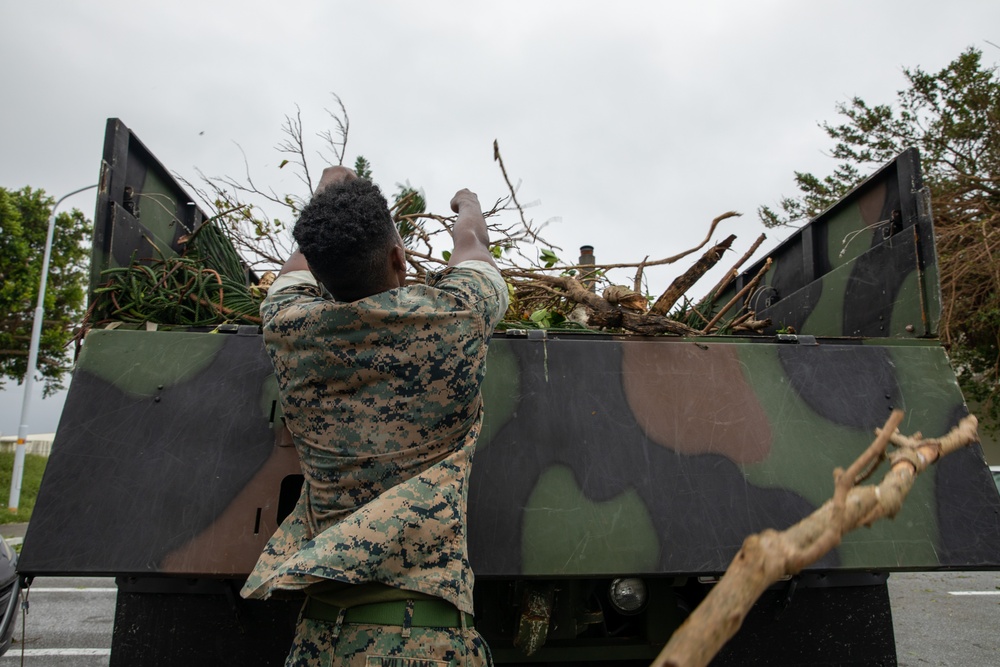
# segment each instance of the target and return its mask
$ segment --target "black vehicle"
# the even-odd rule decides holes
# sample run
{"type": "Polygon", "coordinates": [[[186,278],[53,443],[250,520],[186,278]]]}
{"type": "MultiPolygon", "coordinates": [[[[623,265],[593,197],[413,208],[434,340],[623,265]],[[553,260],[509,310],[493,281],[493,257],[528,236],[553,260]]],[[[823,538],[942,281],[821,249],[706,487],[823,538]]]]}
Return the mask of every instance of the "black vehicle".
{"type": "Polygon", "coordinates": [[[0,536],[0,610],[3,614],[0,618],[0,655],[4,654],[11,646],[20,589],[19,579],[16,570],[17,554],[0,536]]]}

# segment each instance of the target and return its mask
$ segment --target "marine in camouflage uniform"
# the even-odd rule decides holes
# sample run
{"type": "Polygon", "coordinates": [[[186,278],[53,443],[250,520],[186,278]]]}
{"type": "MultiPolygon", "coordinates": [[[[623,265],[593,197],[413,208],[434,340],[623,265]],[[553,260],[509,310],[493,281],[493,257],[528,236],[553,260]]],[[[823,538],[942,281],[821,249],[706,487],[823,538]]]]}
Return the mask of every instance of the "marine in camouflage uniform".
{"type": "Polygon", "coordinates": [[[427,285],[402,286],[405,267],[402,245],[378,188],[342,168],[327,170],[318,192],[296,225],[295,235],[312,273],[295,256],[286,264],[262,306],[265,344],[275,366],[287,426],[293,435],[305,480],[298,503],[266,546],[241,594],[260,599],[296,590],[307,593],[287,665],[489,665],[488,648],[471,625],[473,577],[467,555],[466,506],[470,466],[482,419],[481,385],[489,337],[508,306],[506,285],[489,255],[485,224],[475,194],[461,190],[451,204],[458,214],[452,266],[430,277],[427,285]],[[333,209],[357,228],[334,240],[324,239],[325,216],[333,209]],[[386,223],[392,228],[388,248],[378,248],[386,223]],[[366,268],[374,270],[374,280],[363,277],[366,268]],[[376,208],[374,223],[363,218],[376,208]],[[332,295],[324,294],[315,274],[332,295]],[[355,248],[327,246],[351,243],[355,248]]]}

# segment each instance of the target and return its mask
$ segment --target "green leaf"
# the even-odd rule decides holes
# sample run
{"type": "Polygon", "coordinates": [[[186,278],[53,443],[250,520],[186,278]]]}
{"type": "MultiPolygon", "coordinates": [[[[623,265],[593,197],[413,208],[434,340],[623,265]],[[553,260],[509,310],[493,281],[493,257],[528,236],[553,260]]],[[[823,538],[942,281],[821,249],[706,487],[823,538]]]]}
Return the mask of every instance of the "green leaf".
{"type": "MultiPolygon", "coordinates": [[[[48,228],[48,222],[54,200],[39,189],[10,190],[0,187],[0,319],[0,348],[16,353],[0,355],[0,389],[6,378],[22,381],[27,367],[27,357],[41,268],[38,259],[43,254],[48,228]]],[[[56,217],[45,303],[45,323],[40,340],[38,370],[44,379],[44,391],[46,395],[62,387],[60,381],[68,365],[69,343],[73,336],[73,327],[83,317],[85,289],[88,283],[89,237],[92,227],[79,210],[60,211],[56,217]]]]}
{"type": "Polygon", "coordinates": [[[531,313],[529,319],[534,322],[539,323],[543,322],[549,315],[549,311],[546,309],[540,309],[531,313]]]}
{"type": "Polygon", "coordinates": [[[560,313],[543,308],[535,311],[530,314],[529,319],[541,328],[550,328],[560,326],[566,322],[566,318],[560,313]]]}
{"type": "Polygon", "coordinates": [[[560,261],[558,256],[550,249],[543,249],[540,254],[540,259],[543,263],[546,268],[550,268],[556,264],[560,261]]]}

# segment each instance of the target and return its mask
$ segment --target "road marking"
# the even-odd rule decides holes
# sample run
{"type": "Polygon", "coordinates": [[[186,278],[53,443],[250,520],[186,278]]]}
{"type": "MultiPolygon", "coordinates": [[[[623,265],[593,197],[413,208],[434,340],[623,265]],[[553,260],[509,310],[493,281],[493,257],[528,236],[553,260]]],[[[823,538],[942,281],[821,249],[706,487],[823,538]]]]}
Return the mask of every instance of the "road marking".
{"type": "MultiPolygon", "coordinates": [[[[110,656],[111,648],[92,648],[88,649],[58,648],[51,648],[49,649],[23,649],[23,655],[27,657],[56,656],[110,656]]],[[[13,648],[3,657],[18,657],[22,655],[22,651],[13,648]]]]}
{"type": "Polygon", "coordinates": [[[118,589],[113,587],[99,588],[95,587],[91,588],[53,587],[44,588],[32,587],[29,589],[30,593],[45,592],[63,593],[84,592],[117,592],[118,589]]]}
{"type": "Polygon", "coordinates": [[[953,591],[949,592],[950,595],[961,596],[981,596],[1000,595],[1000,590],[996,591],[953,591]]]}

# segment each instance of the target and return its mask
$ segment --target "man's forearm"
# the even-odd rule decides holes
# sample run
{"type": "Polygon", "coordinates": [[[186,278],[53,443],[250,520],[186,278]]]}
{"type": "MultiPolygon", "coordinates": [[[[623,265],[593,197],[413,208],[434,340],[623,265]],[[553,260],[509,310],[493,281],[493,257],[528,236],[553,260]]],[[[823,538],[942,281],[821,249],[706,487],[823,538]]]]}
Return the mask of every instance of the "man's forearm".
{"type": "Polygon", "coordinates": [[[489,235],[485,220],[478,206],[474,207],[467,205],[463,206],[457,217],[453,230],[453,235],[457,243],[459,236],[466,236],[471,237],[482,246],[488,248],[489,244],[489,235]]]}
{"type": "Polygon", "coordinates": [[[496,266],[489,249],[489,236],[487,226],[477,196],[466,188],[458,192],[452,200],[450,208],[458,214],[452,230],[454,243],[454,250],[448,265],[454,265],[462,261],[473,260],[483,261],[496,266]]]}

